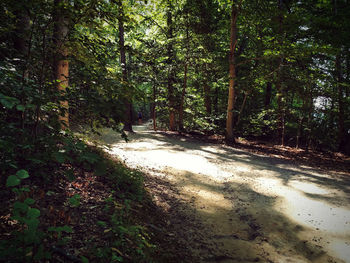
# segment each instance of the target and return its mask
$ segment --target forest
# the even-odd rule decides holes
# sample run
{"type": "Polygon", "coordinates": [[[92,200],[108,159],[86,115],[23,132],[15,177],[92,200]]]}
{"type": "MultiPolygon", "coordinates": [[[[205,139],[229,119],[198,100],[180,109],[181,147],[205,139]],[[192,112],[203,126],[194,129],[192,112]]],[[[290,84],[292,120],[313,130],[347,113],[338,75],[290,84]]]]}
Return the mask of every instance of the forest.
{"type": "MultiPolygon", "coordinates": [[[[102,135],[107,128],[127,144],[138,134],[137,123],[140,116],[147,129],[166,134],[205,141],[213,138],[228,147],[242,147],[242,142],[258,141],[290,152],[317,153],[340,157],[343,167],[341,172],[348,173],[350,149],[350,3],[346,0],[20,0],[1,0],[0,8],[0,199],[4,205],[0,210],[0,262],[180,262],[176,256],[181,255],[183,262],[200,262],[176,240],[177,236],[167,235],[167,221],[158,222],[159,217],[167,218],[167,213],[158,208],[145,186],[144,172],[131,168],[93,143],[91,139],[102,135]],[[161,234],[155,234],[160,228],[165,229],[161,234]],[[89,232],[83,243],[85,231],[89,232]]],[[[212,262],[223,262],[218,255],[212,262]]],[[[263,258],[259,258],[264,262],[277,262],[263,258]]]]}

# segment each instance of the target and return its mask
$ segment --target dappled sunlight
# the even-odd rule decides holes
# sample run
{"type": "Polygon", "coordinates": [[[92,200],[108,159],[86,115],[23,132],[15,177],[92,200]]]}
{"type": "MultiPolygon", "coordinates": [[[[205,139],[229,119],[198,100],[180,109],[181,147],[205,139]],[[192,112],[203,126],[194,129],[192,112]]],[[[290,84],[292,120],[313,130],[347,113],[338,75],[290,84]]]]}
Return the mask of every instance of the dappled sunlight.
{"type": "MultiPolygon", "coordinates": [[[[349,243],[350,241],[350,208],[348,205],[344,207],[339,207],[332,204],[326,199],[333,197],[343,198],[343,194],[330,189],[323,185],[319,185],[313,182],[307,181],[291,180],[287,186],[283,184],[283,180],[273,177],[271,178],[260,178],[257,180],[262,188],[256,187],[254,189],[267,195],[280,197],[279,201],[274,205],[274,209],[281,212],[287,218],[299,225],[304,227],[309,237],[321,237],[319,241],[323,246],[330,247],[334,246],[338,248],[348,247],[346,251],[350,251],[349,243]],[[321,199],[313,199],[307,194],[312,194],[318,196],[325,196],[321,199]],[[344,237],[348,240],[346,244],[344,237]]],[[[331,250],[337,254],[336,249],[331,250]]]]}
{"type": "Polygon", "coordinates": [[[341,259],[345,261],[346,262],[348,262],[350,258],[350,241],[349,243],[350,236],[346,236],[348,237],[346,239],[330,238],[331,242],[329,243],[327,247],[335,254],[341,259]]]}
{"type": "Polygon", "coordinates": [[[295,221],[299,224],[318,230],[323,230],[329,232],[329,234],[337,234],[341,235],[348,234],[350,235],[350,212],[349,208],[345,208],[335,207],[322,200],[314,200],[305,196],[300,191],[288,190],[284,191],[285,205],[285,212],[288,217],[295,221]]]}
{"type": "MultiPolygon", "coordinates": [[[[232,177],[232,172],[224,172],[214,164],[208,162],[206,156],[211,155],[207,153],[203,155],[194,154],[194,151],[190,149],[186,150],[186,149],[180,151],[174,147],[168,147],[165,142],[151,139],[153,140],[141,141],[136,141],[131,143],[113,144],[109,152],[125,158],[125,161],[131,164],[135,162],[132,160],[142,158],[144,167],[145,166],[161,168],[171,167],[178,170],[187,171],[193,173],[198,173],[206,175],[214,179],[222,180],[226,178],[232,177]]],[[[247,169],[239,166],[234,169],[240,171],[246,171],[247,169]]]]}
{"type": "Polygon", "coordinates": [[[217,212],[217,208],[230,210],[233,207],[231,202],[225,198],[223,194],[217,191],[210,191],[206,189],[202,189],[202,188],[195,185],[188,185],[182,188],[186,192],[188,192],[193,194],[195,192],[196,196],[198,200],[196,201],[200,204],[200,208],[205,209],[205,211],[209,213],[213,213],[217,212]]]}
{"type": "Polygon", "coordinates": [[[123,150],[131,151],[134,153],[127,157],[129,161],[134,157],[143,159],[146,166],[156,166],[161,168],[170,167],[175,168],[173,169],[183,170],[194,173],[202,173],[215,178],[219,175],[221,175],[219,170],[213,165],[207,162],[206,157],[198,156],[191,156],[191,153],[175,151],[170,150],[166,151],[162,150],[157,150],[151,147],[148,147],[143,144],[143,148],[134,147],[132,148],[128,147],[121,149],[118,147],[112,147],[111,153],[115,154],[119,153],[122,154],[123,150]]]}
{"type": "Polygon", "coordinates": [[[224,238],[228,250],[238,246],[253,248],[247,241],[254,241],[259,236],[268,235],[271,239],[265,247],[281,261],[283,257],[277,251],[280,247],[284,248],[285,260],[290,260],[297,257],[297,262],[303,262],[302,257],[313,259],[322,255],[323,251],[336,258],[345,259],[349,258],[350,228],[350,206],[348,201],[348,194],[349,184],[341,178],[306,167],[297,166],[280,159],[252,154],[241,150],[169,136],[159,133],[143,130],[141,126],[134,129],[137,133],[129,134],[130,142],[125,142],[108,137],[110,145],[109,152],[121,158],[128,166],[141,169],[156,176],[164,176],[177,186],[182,196],[201,216],[204,222],[220,233],[220,238],[224,238]],[[295,248],[296,254],[291,253],[295,248]]]}
{"type": "Polygon", "coordinates": [[[297,189],[301,191],[306,193],[313,194],[326,195],[331,194],[330,190],[315,184],[309,182],[305,182],[297,181],[293,180],[295,181],[292,181],[288,184],[291,186],[295,189],[297,189]]]}
{"type": "Polygon", "coordinates": [[[264,177],[260,177],[256,179],[254,183],[255,183],[252,187],[254,190],[259,192],[260,191],[269,196],[273,196],[280,195],[282,191],[283,185],[282,181],[279,179],[275,177],[268,178],[264,177]]]}

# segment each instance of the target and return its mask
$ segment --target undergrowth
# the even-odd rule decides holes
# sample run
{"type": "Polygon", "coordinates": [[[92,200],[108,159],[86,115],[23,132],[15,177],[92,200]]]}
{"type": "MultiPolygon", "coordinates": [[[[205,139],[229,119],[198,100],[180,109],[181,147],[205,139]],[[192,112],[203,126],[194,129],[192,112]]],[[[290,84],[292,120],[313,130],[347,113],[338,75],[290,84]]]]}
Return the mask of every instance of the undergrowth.
{"type": "Polygon", "coordinates": [[[47,260],[54,261],[58,258],[70,262],[152,262],[151,254],[154,247],[150,242],[149,233],[140,225],[133,221],[131,213],[133,206],[140,204],[144,197],[143,177],[139,172],[128,169],[121,164],[107,157],[102,151],[88,145],[67,133],[61,133],[31,141],[23,141],[18,144],[11,134],[4,132],[0,139],[0,145],[1,153],[0,157],[1,179],[0,194],[3,205],[0,209],[0,262],[43,262],[47,260]],[[106,196],[101,202],[94,201],[95,207],[91,206],[89,192],[82,186],[74,190],[74,185],[78,185],[78,180],[83,180],[88,185],[91,177],[102,185],[101,193],[106,196]],[[77,243],[82,244],[79,249],[74,248],[77,243]],[[91,227],[91,234],[89,229],[79,229],[91,227]]]}

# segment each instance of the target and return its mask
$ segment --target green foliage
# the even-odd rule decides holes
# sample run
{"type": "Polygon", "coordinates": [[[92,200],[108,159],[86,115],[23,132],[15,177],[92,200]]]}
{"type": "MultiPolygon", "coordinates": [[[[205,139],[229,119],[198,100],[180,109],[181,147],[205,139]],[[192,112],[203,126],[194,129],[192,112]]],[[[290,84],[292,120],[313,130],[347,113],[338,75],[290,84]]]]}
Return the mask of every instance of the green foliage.
{"type": "Polygon", "coordinates": [[[76,194],[72,197],[68,199],[70,200],[68,200],[70,205],[73,207],[78,207],[80,204],[80,198],[81,198],[79,194],[76,194]]]}
{"type": "MultiPolygon", "coordinates": [[[[203,134],[224,134],[226,118],[231,2],[206,0],[155,1],[121,1],[119,5],[112,1],[67,1],[59,6],[70,20],[69,32],[64,44],[69,52],[69,85],[65,92],[58,92],[54,66],[58,48],[53,36],[57,24],[53,15],[53,1],[15,1],[5,0],[0,3],[0,125],[0,189],[13,194],[17,200],[13,202],[12,215],[18,227],[8,241],[1,241],[0,248],[3,257],[16,260],[13,256],[26,260],[40,261],[48,258],[39,228],[40,210],[35,207],[35,200],[28,198],[20,202],[20,196],[32,189],[22,182],[47,185],[63,177],[73,182],[79,169],[108,179],[115,192],[106,207],[112,209],[115,199],[141,200],[144,192],[141,174],[113,162],[75,137],[69,129],[62,130],[59,118],[64,112],[61,102],[68,101],[71,130],[81,127],[97,132],[98,128],[106,126],[123,133],[121,123],[125,118],[125,101],[133,101],[134,110],[142,110],[145,117],[150,116],[154,105],[158,128],[167,128],[169,124],[169,112],[175,112],[177,127],[183,131],[193,131],[203,134]],[[123,80],[120,59],[119,22],[123,20],[128,81],[123,80]]],[[[350,128],[349,27],[350,8],[344,1],[303,0],[299,1],[264,1],[241,1],[237,24],[235,96],[234,120],[236,136],[253,137],[277,140],[284,126],[286,143],[296,145],[296,137],[300,136],[301,145],[329,150],[339,150],[350,152],[350,138],[347,132],[350,128]]],[[[146,262],[146,245],[144,229],[125,222],[130,206],[130,201],[122,201],[123,211],[111,211],[111,220],[99,226],[110,229],[112,247],[98,249],[97,255],[109,262],[128,261],[130,257],[146,262]]],[[[75,195],[66,202],[73,207],[80,206],[80,195],[75,195]]],[[[50,228],[50,232],[60,235],[68,228],[50,228]]]]}
{"type": "Polygon", "coordinates": [[[149,242],[149,238],[146,231],[140,226],[133,224],[133,218],[131,213],[133,203],[143,200],[144,195],[143,180],[141,172],[128,169],[122,164],[110,159],[103,153],[96,149],[96,155],[105,157],[97,162],[94,169],[97,176],[102,176],[107,178],[110,185],[113,190],[110,196],[105,201],[104,213],[108,216],[108,220],[102,221],[98,221],[97,225],[109,240],[109,246],[97,247],[92,251],[91,257],[100,262],[152,262],[150,255],[153,247],[149,242]]]}
{"type": "MultiPolygon", "coordinates": [[[[123,197],[134,200],[142,200],[144,193],[143,180],[142,173],[138,171],[130,169],[119,163],[109,159],[108,157],[99,160],[94,166],[94,171],[97,176],[102,176],[108,178],[113,188],[116,192],[119,197],[123,197]]],[[[99,153],[103,156],[105,154],[99,153]]]]}
{"type": "MultiPolygon", "coordinates": [[[[13,206],[11,220],[17,223],[18,231],[14,231],[9,239],[0,241],[0,258],[15,262],[26,262],[37,261],[50,258],[50,253],[44,250],[44,247],[42,241],[44,235],[38,228],[39,224],[40,210],[31,206],[35,204],[35,199],[27,198],[23,201],[14,201],[13,206]]],[[[19,197],[30,189],[26,187],[18,188],[13,187],[20,185],[23,179],[29,178],[29,173],[25,170],[19,170],[16,174],[8,177],[6,185],[7,187],[11,187],[13,192],[19,197]]]]}
{"type": "Polygon", "coordinates": [[[124,195],[128,198],[131,198],[137,200],[141,200],[143,197],[144,192],[143,183],[143,177],[142,177],[140,172],[134,171],[120,165],[119,167],[115,167],[115,171],[110,174],[109,177],[115,187],[124,195]]]}
{"type": "Polygon", "coordinates": [[[48,230],[49,232],[53,232],[58,234],[58,239],[60,239],[62,235],[63,232],[67,233],[71,233],[73,232],[72,228],[66,225],[65,226],[55,227],[49,227],[48,230]]]}
{"type": "Polygon", "coordinates": [[[275,113],[271,110],[266,110],[268,111],[263,110],[263,111],[257,113],[257,114],[249,116],[249,122],[243,122],[242,126],[243,134],[244,136],[248,137],[252,136],[261,138],[274,136],[274,127],[276,127],[277,123],[277,119],[275,113]]]}
{"type": "Polygon", "coordinates": [[[98,261],[105,262],[151,262],[150,252],[154,246],[149,243],[149,238],[145,230],[141,226],[135,225],[130,222],[131,218],[129,214],[131,201],[127,199],[124,200],[124,204],[122,205],[117,202],[120,199],[115,199],[112,194],[106,201],[106,211],[110,216],[109,222],[99,221],[97,224],[102,228],[104,233],[109,239],[110,245],[107,247],[96,247],[93,252],[93,256],[98,258],[98,261]]]}

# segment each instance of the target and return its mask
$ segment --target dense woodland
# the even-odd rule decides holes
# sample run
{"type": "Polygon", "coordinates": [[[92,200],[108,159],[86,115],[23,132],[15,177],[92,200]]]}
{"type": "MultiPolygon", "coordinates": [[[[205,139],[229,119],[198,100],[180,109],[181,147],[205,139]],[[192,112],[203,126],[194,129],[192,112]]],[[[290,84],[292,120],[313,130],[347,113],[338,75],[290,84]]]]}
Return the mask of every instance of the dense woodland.
{"type": "Polygon", "coordinates": [[[130,130],[137,111],[142,111],[145,117],[155,118],[154,128],[164,128],[181,131],[197,131],[208,134],[226,134],[227,140],[232,142],[236,137],[259,137],[291,146],[349,152],[349,25],[349,7],[347,1],[235,1],[192,1],[29,1],[21,2],[3,1],[1,5],[1,69],[2,135],[18,128],[28,136],[38,137],[48,125],[56,131],[60,125],[57,120],[73,127],[79,124],[88,124],[93,129],[101,125],[118,128],[124,122],[124,130],[130,130]]]}
{"type": "MultiPolygon", "coordinates": [[[[0,6],[0,177],[2,197],[12,189],[10,200],[21,200],[34,184],[58,182],[60,176],[71,178],[77,174],[75,165],[83,171],[108,170],[104,164],[99,166],[101,153],[90,148],[74,135],[72,131],[97,131],[101,127],[111,127],[126,137],[125,131],[132,131],[132,126],[137,120],[137,113],[142,112],[144,120],[153,119],[153,129],[225,136],[227,143],[233,143],[240,138],[264,140],[307,150],[337,151],[350,154],[350,3],[346,0],[128,0],[30,0],[24,1],[2,0],[0,6]],[[34,182],[23,187],[21,182],[28,177],[34,182]]],[[[38,233],[41,226],[39,222],[40,209],[35,207],[35,197],[14,202],[13,217],[26,227],[24,233],[13,229],[12,239],[7,237],[0,244],[1,256],[14,259],[18,255],[33,261],[49,257],[38,233]]],[[[129,171],[109,165],[114,169],[120,169],[123,179],[118,178],[116,185],[137,199],[141,194],[139,178],[129,171]]],[[[127,252],[108,250],[104,256],[114,260],[127,252]]],[[[70,232],[69,228],[51,228],[54,233],[70,232]]],[[[139,229],[131,231],[137,240],[139,229]]]]}

